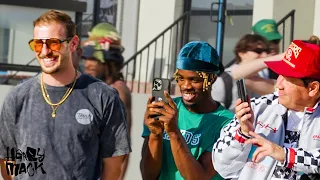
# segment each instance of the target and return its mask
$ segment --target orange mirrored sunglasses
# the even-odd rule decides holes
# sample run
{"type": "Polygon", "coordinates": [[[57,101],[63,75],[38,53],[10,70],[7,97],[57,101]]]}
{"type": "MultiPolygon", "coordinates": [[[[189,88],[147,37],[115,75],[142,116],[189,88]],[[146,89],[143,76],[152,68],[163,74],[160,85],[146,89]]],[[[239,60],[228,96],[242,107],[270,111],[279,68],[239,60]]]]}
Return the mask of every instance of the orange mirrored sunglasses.
{"type": "Polygon", "coordinates": [[[60,50],[61,46],[61,43],[65,42],[69,42],[73,37],[70,37],[64,40],[61,40],[56,38],[44,39],[32,39],[29,41],[29,45],[32,51],[39,52],[41,52],[43,47],[44,42],[48,48],[53,51],[57,51],[60,50]]]}

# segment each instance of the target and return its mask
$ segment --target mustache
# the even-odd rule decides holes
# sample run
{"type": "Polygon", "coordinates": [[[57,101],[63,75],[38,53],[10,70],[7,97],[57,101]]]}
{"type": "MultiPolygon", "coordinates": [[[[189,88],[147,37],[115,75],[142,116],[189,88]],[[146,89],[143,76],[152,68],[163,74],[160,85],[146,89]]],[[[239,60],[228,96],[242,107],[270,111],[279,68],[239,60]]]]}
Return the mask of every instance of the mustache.
{"type": "Polygon", "coordinates": [[[48,54],[41,54],[38,56],[40,59],[49,58],[55,58],[59,57],[59,55],[52,52],[48,54]]]}

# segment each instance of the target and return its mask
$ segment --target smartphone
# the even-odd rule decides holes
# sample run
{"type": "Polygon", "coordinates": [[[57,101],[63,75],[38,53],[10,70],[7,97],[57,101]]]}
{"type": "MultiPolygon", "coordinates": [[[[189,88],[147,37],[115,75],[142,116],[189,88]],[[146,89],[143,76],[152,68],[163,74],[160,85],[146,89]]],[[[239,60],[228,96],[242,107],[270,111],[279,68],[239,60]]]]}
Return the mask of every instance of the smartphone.
{"type": "Polygon", "coordinates": [[[247,90],[245,85],[245,81],[244,79],[240,79],[236,81],[238,91],[238,95],[242,102],[248,102],[248,97],[247,90]]]}
{"type": "Polygon", "coordinates": [[[164,95],[164,91],[166,91],[170,94],[171,83],[170,79],[160,78],[154,78],[152,86],[152,96],[154,97],[154,101],[163,101],[167,103],[168,103],[167,99],[164,95]]]}

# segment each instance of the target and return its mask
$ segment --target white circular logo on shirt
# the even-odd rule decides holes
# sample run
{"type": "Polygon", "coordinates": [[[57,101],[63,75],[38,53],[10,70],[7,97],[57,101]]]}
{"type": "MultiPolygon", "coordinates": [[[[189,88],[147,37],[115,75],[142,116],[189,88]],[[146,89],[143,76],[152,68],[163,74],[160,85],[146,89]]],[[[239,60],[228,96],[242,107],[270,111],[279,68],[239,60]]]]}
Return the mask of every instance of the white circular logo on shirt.
{"type": "Polygon", "coordinates": [[[93,120],[93,114],[87,109],[81,109],[76,113],[75,117],[78,123],[85,125],[86,125],[90,124],[93,120]]]}

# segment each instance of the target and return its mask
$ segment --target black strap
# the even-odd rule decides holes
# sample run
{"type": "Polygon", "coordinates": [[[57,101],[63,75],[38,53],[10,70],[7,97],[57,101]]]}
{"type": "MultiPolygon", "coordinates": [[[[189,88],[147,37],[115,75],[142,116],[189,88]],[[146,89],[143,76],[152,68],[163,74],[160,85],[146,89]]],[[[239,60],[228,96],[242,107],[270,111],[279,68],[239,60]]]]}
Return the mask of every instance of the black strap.
{"type": "Polygon", "coordinates": [[[287,129],[288,119],[288,110],[285,112],[286,113],[282,115],[282,118],[284,122],[285,133],[287,129]]]}
{"type": "Polygon", "coordinates": [[[233,97],[232,91],[233,87],[233,79],[229,73],[225,72],[223,72],[220,76],[222,79],[224,83],[225,89],[225,97],[224,102],[226,110],[227,108],[228,110],[230,106],[231,106],[233,97]]]}

